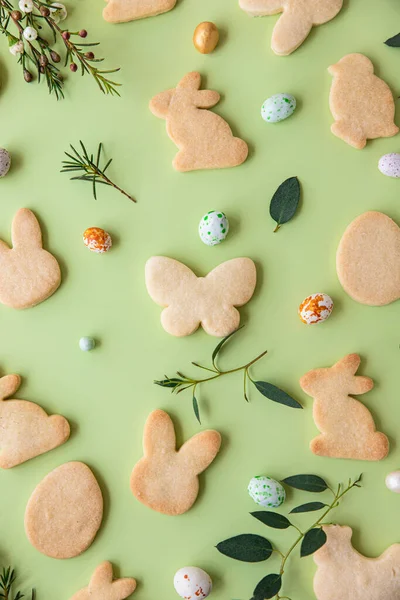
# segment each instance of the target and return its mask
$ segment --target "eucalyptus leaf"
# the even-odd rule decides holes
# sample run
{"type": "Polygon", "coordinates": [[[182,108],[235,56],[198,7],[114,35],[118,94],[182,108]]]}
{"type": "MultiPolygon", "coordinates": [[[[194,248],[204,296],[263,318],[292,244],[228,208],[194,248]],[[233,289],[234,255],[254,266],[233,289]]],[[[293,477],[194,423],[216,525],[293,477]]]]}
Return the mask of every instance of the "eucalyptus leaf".
{"type": "Polygon", "coordinates": [[[259,582],[254,590],[253,595],[253,600],[259,600],[270,599],[276,596],[279,592],[282,586],[282,582],[281,575],[277,574],[270,574],[265,577],[259,582]]]}
{"type": "Polygon", "coordinates": [[[270,214],[272,218],[277,224],[275,232],[279,229],[281,225],[291,220],[295,214],[300,200],[300,185],[297,177],[291,177],[284,181],[277,189],[272,198],[270,205],[270,214]]]}
{"type": "Polygon", "coordinates": [[[220,341],[215,348],[212,354],[212,362],[215,367],[215,360],[220,351],[223,346],[228,340],[231,337],[241,329],[243,328],[243,324],[241,327],[232,332],[220,341]]]}
{"type": "Polygon", "coordinates": [[[249,513],[264,524],[270,527],[277,529],[286,529],[291,526],[291,522],[283,515],[270,511],[254,511],[256,512],[249,513]]]}
{"type": "Polygon", "coordinates": [[[284,405],[292,408],[301,409],[303,408],[301,404],[290,396],[287,393],[270,383],[262,381],[254,381],[251,379],[252,382],[260,393],[269,399],[273,401],[284,405]]]}
{"type": "Polygon", "coordinates": [[[322,528],[315,528],[308,531],[305,535],[302,542],[301,547],[300,553],[301,557],[309,556],[314,553],[326,543],[327,537],[325,533],[322,528]]]}
{"type": "Polygon", "coordinates": [[[243,562],[260,562],[266,560],[271,556],[273,549],[271,543],[265,538],[261,536],[252,534],[243,534],[228,539],[219,543],[216,547],[218,551],[227,556],[243,562]]]}
{"type": "Polygon", "coordinates": [[[193,408],[196,418],[201,425],[201,423],[198,402],[195,396],[193,394],[193,408]]]}
{"type": "Polygon", "coordinates": [[[400,33],[388,39],[384,42],[387,46],[394,47],[400,47],[400,33]]]}
{"type": "Polygon", "coordinates": [[[325,491],[328,487],[327,483],[320,477],[315,475],[307,474],[300,474],[283,479],[282,482],[289,486],[300,490],[319,493],[325,491]]]}
{"type": "Polygon", "coordinates": [[[319,502],[310,502],[301,505],[297,507],[290,511],[290,514],[301,513],[316,511],[320,510],[328,506],[327,504],[319,502]]]}

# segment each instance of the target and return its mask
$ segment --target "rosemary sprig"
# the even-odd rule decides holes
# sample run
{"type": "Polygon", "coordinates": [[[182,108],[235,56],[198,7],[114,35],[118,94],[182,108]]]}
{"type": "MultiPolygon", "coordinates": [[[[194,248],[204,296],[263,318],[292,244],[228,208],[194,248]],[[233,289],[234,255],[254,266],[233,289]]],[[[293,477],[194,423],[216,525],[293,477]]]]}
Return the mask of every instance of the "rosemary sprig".
{"type": "MultiPolygon", "coordinates": [[[[59,41],[63,43],[65,50],[65,66],[69,65],[70,71],[74,73],[80,68],[82,75],[89,74],[95,81],[103,93],[113,95],[120,95],[117,88],[121,85],[107,76],[120,70],[114,69],[107,70],[98,68],[95,63],[103,62],[103,58],[97,58],[91,48],[100,45],[96,42],[92,43],[83,43],[78,39],[87,37],[87,31],[83,29],[77,32],[71,32],[60,27],[54,15],[55,8],[49,0],[28,0],[28,7],[19,11],[18,0],[0,0],[0,31],[7,39],[12,53],[17,57],[17,61],[21,66],[24,79],[29,83],[33,81],[35,71],[38,82],[45,79],[50,94],[54,94],[58,100],[64,97],[63,89],[64,81],[59,68],[61,57],[52,46],[59,41]],[[46,33],[52,37],[52,45],[47,38],[46,33]]],[[[67,17],[66,9],[62,7],[63,14],[63,18],[67,17]]]]}
{"type": "MultiPolygon", "coordinates": [[[[26,596],[19,591],[14,594],[13,586],[16,580],[16,575],[15,570],[9,567],[7,568],[3,568],[2,572],[0,575],[0,599],[5,600],[20,600],[26,596]]],[[[32,588],[31,595],[31,600],[35,600],[35,592],[32,588]]]]}
{"type": "Polygon", "coordinates": [[[190,363],[194,366],[214,374],[202,379],[189,378],[179,371],[176,373],[178,377],[169,378],[166,374],[164,380],[155,380],[154,383],[162,387],[170,388],[172,393],[178,394],[185,390],[192,389],[192,400],[193,408],[196,418],[200,422],[200,418],[199,407],[196,395],[197,388],[201,385],[221,377],[242,371],[243,373],[243,391],[244,399],[248,402],[249,400],[247,391],[249,382],[252,383],[261,394],[271,400],[292,408],[302,408],[301,404],[290,396],[285,392],[272,384],[264,381],[257,381],[252,379],[249,372],[250,367],[252,366],[267,354],[266,350],[244,365],[228,370],[221,370],[217,364],[217,358],[222,348],[225,344],[240,328],[221,340],[213,351],[211,358],[211,366],[207,367],[195,362],[190,363]]]}
{"type": "Polygon", "coordinates": [[[277,553],[281,558],[279,573],[272,573],[267,575],[258,583],[253,592],[252,600],[266,600],[274,598],[274,600],[291,600],[288,596],[279,595],[283,584],[283,579],[288,559],[295,549],[300,545],[300,556],[305,557],[313,554],[325,544],[327,537],[323,529],[324,521],[330,512],[338,506],[340,502],[349,491],[360,486],[362,475],[353,481],[349,480],[347,486],[339,483],[335,492],[330,488],[323,478],[315,475],[297,475],[283,480],[282,483],[301,490],[318,493],[328,491],[332,493],[334,499],[328,504],[317,502],[312,502],[299,506],[292,510],[290,514],[295,514],[323,510],[321,516],[308,527],[304,531],[282,514],[269,511],[257,511],[250,514],[265,525],[277,529],[287,529],[291,527],[297,530],[298,535],[287,551],[283,552],[273,547],[270,541],[261,536],[250,534],[243,534],[219,543],[216,547],[221,553],[231,558],[248,562],[259,562],[268,559],[273,553],[277,553]]]}
{"type": "Polygon", "coordinates": [[[97,200],[96,184],[102,184],[110,186],[117,190],[132,201],[137,202],[134,198],[118,186],[106,176],[106,171],[112,162],[111,158],[102,168],[100,165],[101,154],[103,148],[102,143],[99,144],[95,160],[93,153],[89,155],[84,144],[80,141],[82,151],[81,155],[71,144],[70,146],[74,154],[64,152],[70,160],[66,161],[62,161],[63,167],[61,173],[83,172],[83,175],[71,177],[71,180],[77,180],[86,181],[92,184],[93,196],[97,200]]]}

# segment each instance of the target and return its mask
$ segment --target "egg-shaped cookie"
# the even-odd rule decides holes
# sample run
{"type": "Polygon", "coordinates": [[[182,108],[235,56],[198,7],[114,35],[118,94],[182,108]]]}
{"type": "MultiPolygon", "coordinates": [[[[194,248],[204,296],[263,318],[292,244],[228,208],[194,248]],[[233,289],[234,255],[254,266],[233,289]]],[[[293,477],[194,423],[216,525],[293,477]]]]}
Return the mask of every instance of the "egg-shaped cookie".
{"type": "Polygon", "coordinates": [[[71,558],[79,555],[87,549],[93,541],[101,524],[103,515],[103,500],[100,488],[91,470],[82,462],[70,462],[62,465],[51,472],[38,484],[28,502],[25,514],[25,530],[30,543],[39,551],[49,557],[60,559],[71,558]]]}

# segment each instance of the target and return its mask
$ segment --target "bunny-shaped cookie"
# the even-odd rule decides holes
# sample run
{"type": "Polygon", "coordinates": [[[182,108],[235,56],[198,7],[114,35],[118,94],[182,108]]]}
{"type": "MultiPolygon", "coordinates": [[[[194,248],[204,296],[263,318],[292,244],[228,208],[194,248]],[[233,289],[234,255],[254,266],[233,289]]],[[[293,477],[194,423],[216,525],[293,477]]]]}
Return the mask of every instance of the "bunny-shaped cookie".
{"type": "Polygon", "coordinates": [[[236,330],[239,326],[240,320],[240,313],[235,307],[244,305],[252,298],[256,283],[256,268],[254,262],[248,258],[240,258],[232,259],[221,264],[210,272],[204,277],[197,277],[190,268],[176,260],[166,257],[151,257],[146,263],[145,272],[146,287],[151,298],[158,304],[164,307],[161,317],[161,324],[167,332],[178,337],[190,335],[197,330],[200,324],[208,334],[218,337],[224,337],[236,330]]]}
{"type": "Polygon", "coordinates": [[[103,16],[105,20],[111,23],[120,23],[158,15],[171,10],[175,5],[177,0],[106,0],[108,3],[103,12],[103,16]]]}
{"type": "Polygon", "coordinates": [[[61,283],[61,275],[59,266],[55,258],[42,248],[42,238],[40,226],[33,212],[28,209],[24,208],[17,211],[12,224],[12,249],[4,241],[0,240],[0,303],[4,304],[13,308],[20,309],[31,307],[45,300],[55,292],[61,283]]]}
{"type": "Polygon", "coordinates": [[[272,37],[271,46],[275,54],[283,56],[288,55],[297,49],[305,40],[309,34],[313,26],[321,25],[331,20],[338,14],[341,9],[343,4],[343,0],[239,0],[240,7],[251,16],[257,16],[272,15],[283,12],[283,14],[278,20],[274,28],[272,37]]]}
{"type": "Polygon", "coordinates": [[[381,79],[374,75],[374,65],[364,54],[354,53],[345,56],[337,63],[329,67],[329,72],[333,77],[330,95],[330,108],[335,121],[331,128],[332,133],[357,149],[364,148],[368,139],[395,136],[400,129],[394,124],[395,106],[393,96],[389,86],[381,79]]]}
{"type": "Polygon", "coordinates": [[[314,554],[314,560],[317,566],[317,570],[314,579],[314,590],[317,600],[400,600],[400,544],[394,544],[385,550],[379,557],[373,558],[365,557],[354,549],[351,542],[352,529],[346,526],[332,525],[324,525],[323,529],[327,537],[326,543],[314,554]]]}
{"type": "Polygon", "coordinates": [[[56,415],[50,416],[38,405],[29,401],[7,398],[18,390],[22,379],[17,375],[8,375],[0,378],[0,468],[8,469],[60,446],[68,440],[70,433],[70,428],[68,422],[64,417],[56,415]]]}
{"type": "Polygon", "coordinates": [[[310,371],[301,378],[300,385],[306,393],[314,398],[313,414],[315,423],[322,434],[312,440],[310,447],[313,453],[317,455],[335,458],[343,458],[376,461],[386,457],[389,450],[389,444],[386,435],[376,430],[374,421],[368,409],[360,402],[353,398],[349,394],[359,395],[370,391],[374,385],[371,378],[355,375],[360,365],[360,357],[356,354],[351,354],[338,361],[332,368],[321,368],[310,371]]]}
{"type": "Polygon", "coordinates": [[[248,153],[247,144],[239,138],[233,136],[230,128],[226,121],[216,114],[204,109],[211,108],[219,102],[220,96],[217,92],[209,90],[200,90],[201,78],[199,72],[191,72],[183,77],[176,87],[163,92],[154,97],[150,102],[150,110],[154,115],[167,121],[166,127],[169,137],[173,140],[180,150],[173,161],[174,168],[179,171],[189,171],[199,169],[212,169],[238,166],[246,160],[248,153]]]}
{"type": "Polygon", "coordinates": [[[138,500],[155,511],[174,516],[179,515],[189,510],[196,500],[199,489],[198,475],[204,471],[214,459],[220,449],[221,437],[217,431],[211,430],[204,431],[192,437],[177,451],[174,426],[171,419],[167,413],[161,410],[154,410],[146,421],[143,440],[144,456],[134,467],[131,477],[131,490],[138,500]]]}
{"type": "Polygon", "coordinates": [[[128,578],[118,579],[113,581],[113,569],[110,562],[105,561],[97,567],[87,587],[74,594],[71,600],[124,600],[133,594],[136,588],[136,581],[132,578],[128,578]]]}

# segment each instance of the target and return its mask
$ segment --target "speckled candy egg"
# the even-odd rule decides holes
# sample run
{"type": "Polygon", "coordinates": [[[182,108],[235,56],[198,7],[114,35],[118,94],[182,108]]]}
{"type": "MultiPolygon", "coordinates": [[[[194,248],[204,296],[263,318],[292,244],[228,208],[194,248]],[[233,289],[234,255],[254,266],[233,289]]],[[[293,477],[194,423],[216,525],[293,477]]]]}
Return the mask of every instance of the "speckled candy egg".
{"type": "Polygon", "coordinates": [[[400,471],[395,471],[388,474],[385,480],[386,485],[389,490],[396,493],[400,493],[400,471]]]}
{"type": "Polygon", "coordinates": [[[261,108],[261,115],[264,120],[269,123],[276,123],[288,118],[293,114],[296,108],[296,99],[290,94],[280,93],[272,96],[265,101],[261,108]]]}
{"type": "Polygon", "coordinates": [[[110,234],[104,230],[100,228],[96,227],[92,227],[85,230],[83,237],[84,244],[92,251],[98,253],[105,253],[111,248],[112,244],[112,240],[110,234]]]}
{"type": "Polygon", "coordinates": [[[187,600],[191,600],[206,598],[211,593],[212,587],[212,581],[209,575],[203,570],[197,567],[184,567],[177,571],[174,577],[174,586],[177,593],[183,598],[187,600]]]}
{"type": "Polygon", "coordinates": [[[0,177],[4,177],[8,172],[10,168],[11,164],[11,159],[10,155],[6,149],[0,148],[0,177]]]}
{"type": "Polygon", "coordinates": [[[248,486],[248,492],[252,499],[259,505],[268,508],[277,508],[286,500],[286,493],[281,483],[267,476],[257,476],[252,478],[248,486]]]}
{"type": "Polygon", "coordinates": [[[225,214],[221,211],[213,210],[204,215],[201,220],[199,226],[199,234],[202,241],[209,246],[213,246],[220,243],[225,240],[229,230],[229,223],[225,214]]]}
{"type": "Polygon", "coordinates": [[[400,178],[400,153],[392,153],[384,155],[380,159],[378,165],[380,172],[385,175],[394,178],[400,178]]]}
{"type": "Polygon", "coordinates": [[[324,321],[331,315],[334,304],[330,296],[323,293],[317,293],[309,296],[303,300],[299,307],[298,312],[301,320],[306,324],[316,324],[324,321]]]}

